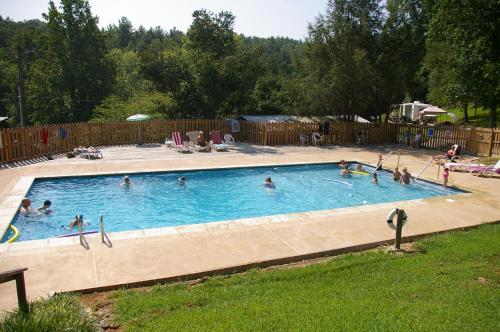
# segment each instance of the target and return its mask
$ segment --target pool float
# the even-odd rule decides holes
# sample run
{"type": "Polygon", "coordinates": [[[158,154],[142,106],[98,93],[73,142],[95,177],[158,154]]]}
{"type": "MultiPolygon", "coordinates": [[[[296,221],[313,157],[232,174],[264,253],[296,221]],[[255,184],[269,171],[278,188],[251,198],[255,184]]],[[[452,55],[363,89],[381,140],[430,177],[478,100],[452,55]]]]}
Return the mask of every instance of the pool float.
{"type": "MultiPolygon", "coordinates": [[[[398,211],[398,209],[394,209],[388,214],[387,218],[387,222],[388,226],[392,229],[396,229],[397,225],[393,223],[393,220],[396,215],[397,217],[398,211]]],[[[407,216],[404,210],[403,209],[403,213],[402,226],[403,226],[406,224],[407,220],[407,216]]]]}
{"type": "Polygon", "coordinates": [[[333,179],[323,178],[321,179],[325,180],[335,182],[341,183],[351,187],[353,187],[353,184],[348,183],[343,181],[333,179]]]}
{"type": "MultiPolygon", "coordinates": [[[[63,238],[68,237],[77,236],[80,234],[77,232],[75,233],[73,233],[65,234],[57,236],[57,238],[63,238]]],[[[98,232],[99,231],[93,230],[89,231],[85,231],[81,233],[83,235],[94,234],[98,232]]]]}
{"type": "Polygon", "coordinates": [[[365,176],[370,174],[368,172],[360,171],[351,171],[351,173],[359,175],[363,175],[365,176]]]}
{"type": "Polygon", "coordinates": [[[12,225],[10,225],[10,227],[14,233],[14,234],[8,241],[7,239],[7,243],[11,243],[15,241],[16,241],[20,234],[19,230],[14,226],[12,225]]]}

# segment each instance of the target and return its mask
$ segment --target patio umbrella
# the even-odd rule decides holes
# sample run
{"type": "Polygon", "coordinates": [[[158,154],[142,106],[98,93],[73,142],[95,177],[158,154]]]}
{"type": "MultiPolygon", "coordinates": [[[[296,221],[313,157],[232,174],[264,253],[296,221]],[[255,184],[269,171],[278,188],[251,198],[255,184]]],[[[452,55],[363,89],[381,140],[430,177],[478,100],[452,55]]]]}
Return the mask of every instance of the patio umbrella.
{"type": "MultiPolygon", "coordinates": [[[[136,122],[144,121],[150,118],[150,116],[142,114],[137,114],[135,115],[130,116],[125,120],[129,121],[136,122]]],[[[141,138],[141,126],[138,127],[139,133],[139,145],[143,144],[142,143],[141,138]]]]}

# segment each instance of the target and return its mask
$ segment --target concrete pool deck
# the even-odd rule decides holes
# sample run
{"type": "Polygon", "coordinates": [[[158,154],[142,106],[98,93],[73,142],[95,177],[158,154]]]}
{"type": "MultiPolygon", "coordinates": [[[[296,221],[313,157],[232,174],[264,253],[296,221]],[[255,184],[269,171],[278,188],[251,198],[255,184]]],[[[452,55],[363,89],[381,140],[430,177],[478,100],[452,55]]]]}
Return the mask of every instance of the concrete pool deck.
{"type": "MultiPolygon", "coordinates": [[[[107,244],[100,243],[100,235],[85,236],[89,249],[85,249],[76,238],[36,240],[0,245],[0,271],[28,266],[25,276],[30,300],[55,292],[77,290],[105,289],[110,286],[151,281],[172,280],[179,276],[194,275],[212,271],[229,271],[233,268],[290,261],[357,249],[372,247],[393,241],[394,233],[385,222],[388,212],[396,207],[405,209],[410,219],[403,229],[403,237],[414,237],[453,229],[471,227],[500,220],[500,180],[476,177],[465,173],[453,172],[450,176],[450,184],[471,192],[463,194],[348,208],[256,218],[249,218],[223,222],[125,232],[109,233],[107,244]]],[[[398,149],[390,146],[350,147],[268,147],[242,144],[231,152],[180,154],[163,146],[152,145],[103,148],[104,160],[68,159],[64,158],[22,166],[0,168],[0,226],[10,221],[34,177],[65,176],[213,168],[330,162],[335,162],[343,159],[375,164],[378,154],[398,149]]],[[[412,174],[416,174],[436,151],[424,150],[401,150],[400,167],[407,166],[412,174]]],[[[15,284],[10,282],[0,285],[0,311],[17,306],[15,284]]],[[[422,178],[436,181],[437,166],[431,166],[423,173],[422,178]]],[[[386,161],[385,168],[394,167],[398,158],[394,155],[386,161]]]]}

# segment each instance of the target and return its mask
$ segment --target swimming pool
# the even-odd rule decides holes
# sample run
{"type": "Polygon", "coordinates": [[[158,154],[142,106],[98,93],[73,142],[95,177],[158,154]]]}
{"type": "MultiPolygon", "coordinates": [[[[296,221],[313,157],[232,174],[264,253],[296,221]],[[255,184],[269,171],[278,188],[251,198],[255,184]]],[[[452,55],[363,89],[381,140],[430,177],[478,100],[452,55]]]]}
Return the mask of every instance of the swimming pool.
{"type": "MultiPolygon", "coordinates": [[[[87,225],[84,230],[99,230],[99,212],[104,215],[107,232],[185,225],[252,217],[331,209],[456,194],[462,192],[454,189],[444,190],[441,186],[421,181],[406,187],[394,182],[390,173],[378,171],[379,185],[371,184],[371,176],[355,175],[348,178],[341,177],[337,164],[323,164],[245,168],[155,173],[130,174],[132,184],[128,187],[120,186],[124,175],[36,179],[27,195],[33,203],[33,207],[40,207],[47,198],[52,201],[52,214],[28,217],[17,214],[13,222],[21,234],[18,241],[40,239],[60,236],[73,231],[63,228],[78,214],[82,214],[87,225]],[[265,176],[270,176],[276,185],[276,189],[268,189],[263,186],[265,176]],[[186,186],[178,186],[177,179],[182,176],[186,177],[186,186]]],[[[12,236],[10,229],[4,237],[3,241],[12,236]]],[[[369,171],[374,171],[371,167],[364,166],[369,171]]]]}

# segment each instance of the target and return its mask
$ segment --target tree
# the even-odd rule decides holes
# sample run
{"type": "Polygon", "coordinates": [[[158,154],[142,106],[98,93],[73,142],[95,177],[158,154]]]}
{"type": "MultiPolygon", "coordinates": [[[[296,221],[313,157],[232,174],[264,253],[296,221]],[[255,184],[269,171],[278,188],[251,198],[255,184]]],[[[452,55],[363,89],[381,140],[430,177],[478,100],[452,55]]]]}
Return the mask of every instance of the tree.
{"type": "Polygon", "coordinates": [[[462,105],[464,109],[464,120],[466,120],[468,104],[472,102],[490,108],[490,127],[496,127],[496,110],[500,97],[500,51],[499,47],[500,39],[497,29],[500,24],[500,6],[496,0],[487,0],[483,1],[465,0],[456,1],[448,0],[440,0],[434,5],[432,17],[430,22],[427,43],[427,52],[425,64],[430,73],[429,92],[431,98],[441,97],[448,105],[462,105]]]}
{"type": "Polygon", "coordinates": [[[105,47],[103,35],[97,26],[97,17],[92,16],[88,2],[84,0],[61,0],[60,12],[56,7],[54,2],[50,1],[48,14],[44,14],[48,27],[47,55],[50,60],[46,63],[52,67],[54,72],[60,72],[61,84],[56,84],[52,87],[57,90],[64,103],[63,107],[68,109],[66,121],[88,121],[91,117],[93,108],[107,95],[111,87],[113,72],[110,64],[105,57],[105,47]]]}

